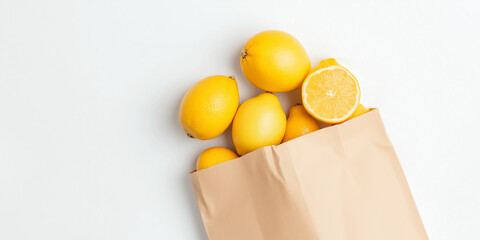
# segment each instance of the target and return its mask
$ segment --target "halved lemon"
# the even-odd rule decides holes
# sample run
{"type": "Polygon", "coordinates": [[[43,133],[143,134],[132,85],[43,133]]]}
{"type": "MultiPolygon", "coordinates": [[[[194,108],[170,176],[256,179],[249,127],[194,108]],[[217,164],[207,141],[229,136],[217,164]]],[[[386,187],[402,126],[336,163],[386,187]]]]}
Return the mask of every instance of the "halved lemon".
{"type": "Polygon", "coordinates": [[[321,121],[334,124],[342,122],[348,119],[355,111],[359,103],[360,97],[360,87],[355,77],[345,68],[339,65],[335,59],[332,58],[321,61],[318,67],[314,68],[304,81],[302,87],[302,99],[305,109],[315,118],[321,121]]]}

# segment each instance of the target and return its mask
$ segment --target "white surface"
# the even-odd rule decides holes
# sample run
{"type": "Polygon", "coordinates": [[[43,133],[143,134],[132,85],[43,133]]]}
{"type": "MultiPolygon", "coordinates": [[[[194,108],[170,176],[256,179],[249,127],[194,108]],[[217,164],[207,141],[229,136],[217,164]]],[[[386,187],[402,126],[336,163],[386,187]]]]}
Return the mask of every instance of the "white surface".
{"type": "MultiPolygon", "coordinates": [[[[242,101],[260,92],[246,81],[239,66],[239,54],[244,43],[257,32],[269,29],[281,29],[294,35],[304,44],[315,66],[322,58],[335,57],[356,75],[362,87],[362,101],[367,107],[380,107],[388,131],[396,148],[430,238],[435,240],[480,239],[480,162],[479,145],[480,62],[479,1],[398,1],[394,3],[375,1],[316,1],[294,4],[290,1],[184,2],[150,0],[110,1],[42,1],[0,0],[0,240],[19,239],[206,239],[188,175],[198,154],[208,146],[233,146],[228,135],[204,142],[187,138],[177,122],[178,105],[185,91],[196,81],[213,74],[234,74],[238,80],[242,101]]],[[[285,109],[299,98],[295,95],[279,94],[285,109]]]]}

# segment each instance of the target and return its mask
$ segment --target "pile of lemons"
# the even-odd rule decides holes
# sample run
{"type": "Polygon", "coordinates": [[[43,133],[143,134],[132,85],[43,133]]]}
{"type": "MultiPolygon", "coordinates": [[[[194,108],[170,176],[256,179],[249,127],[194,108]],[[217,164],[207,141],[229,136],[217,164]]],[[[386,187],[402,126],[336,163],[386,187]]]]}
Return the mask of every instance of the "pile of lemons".
{"type": "Polygon", "coordinates": [[[196,83],[185,95],[182,100],[179,111],[179,122],[188,136],[202,140],[212,139],[220,135],[232,124],[232,137],[237,153],[229,149],[221,147],[210,148],[201,153],[197,160],[197,170],[204,169],[222,162],[234,159],[262,147],[279,144],[320,129],[317,120],[332,124],[340,123],[369,111],[360,104],[360,87],[355,77],[345,68],[340,65],[333,58],[324,60],[315,68],[311,69],[311,63],[306,51],[299,41],[290,34],[280,31],[265,31],[254,36],[245,45],[241,53],[241,64],[243,72],[248,80],[255,86],[265,91],[267,91],[247,100],[239,106],[239,93],[237,83],[233,76],[228,77],[219,75],[208,77],[196,83]],[[272,92],[287,92],[301,87],[302,92],[302,104],[291,107],[288,120],[281,107],[279,100],[272,92]]]}

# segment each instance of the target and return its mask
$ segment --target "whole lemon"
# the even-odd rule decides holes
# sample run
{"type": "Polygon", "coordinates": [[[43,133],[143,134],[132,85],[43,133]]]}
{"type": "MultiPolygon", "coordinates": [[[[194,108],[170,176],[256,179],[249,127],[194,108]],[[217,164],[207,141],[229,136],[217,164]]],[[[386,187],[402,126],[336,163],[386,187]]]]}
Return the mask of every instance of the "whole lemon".
{"type": "Polygon", "coordinates": [[[238,156],[237,154],[231,150],[223,147],[213,147],[205,150],[201,153],[197,159],[196,170],[201,170],[212,166],[220,163],[228,161],[239,157],[238,156]]]}
{"type": "Polygon", "coordinates": [[[244,47],[241,53],[241,64],[243,72],[249,81],[255,86],[263,90],[273,92],[285,92],[290,91],[301,86],[303,81],[311,69],[311,63],[306,51],[299,41],[291,35],[281,31],[272,30],[259,33],[250,39],[244,47]]]}
{"type": "Polygon", "coordinates": [[[358,104],[357,108],[355,110],[352,115],[348,118],[348,120],[357,117],[366,113],[369,112],[369,109],[365,108],[362,104],[358,104]]]}
{"type": "Polygon", "coordinates": [[[179,121],[182,127],[188,136],[198,139],[205,140],[214,138],[218,136],[226,130],[234,118],[239,102],[239,95],[237,83],[233,77],[217,75],[206,78],[198,82],[192,87],[188,91],[184,96],[181,102],[179,110],[179,121]]]}
{"type": "Polygon", "coordinates": [[[243,155],[256,149],[266,146],[279,144],[284,136],[286,125],[286,117],[282,109],[278,99],[273,93],[262,93],[257,96],[247,100],[242,104],[241,104],[233,121],[232,130],[232,135],[234,144],[239,155],[243,155]]]}
{"type": "Polygon", "coordinates": [[[304,105],[297,105],[290,108],[289,115],[287,122],[286,131],[282,142],[286,142],[290,140],[320,129],[320,127],[317,122],[314,118],[310,116],[303,106],[304,105]]]}

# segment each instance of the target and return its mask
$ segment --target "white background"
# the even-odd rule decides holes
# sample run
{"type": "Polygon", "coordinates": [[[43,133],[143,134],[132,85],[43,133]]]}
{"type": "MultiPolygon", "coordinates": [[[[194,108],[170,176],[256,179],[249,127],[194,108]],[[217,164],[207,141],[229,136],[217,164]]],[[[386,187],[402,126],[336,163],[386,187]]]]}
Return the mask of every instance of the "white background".
{"type": "MultiPolygon", "coordinates": [[[[243,76],[239,65],[240,51],[246,41],[257,32],[270,29],[284,30],[296,36],[307,50],[314,66],[322,59],[334,57],[356,75],[362,87],[362,102],[368,107],[380,107],[389,135],[396,148],[429,236],[436,240],[459,240],[480,239],[480,156],[479,152],[480,78],[480,1],[474,1],[334,1],[245,1],[229,2],[140,0],[102,1],[87,0],[69,1],[0,0],[0,239],[63,239],[207,239],[187,173],[194,168],[195,157],[206,147],[232,145],[229,133],[207,142],[186,138],[177,121],[178,106],[183,95],[196,81],[213,74],[236,75],[242,101],[259,93],[243,76]]],[[[278,94],[286,111],[298,98],[298,91],[291,94],[278,94]]]]}

